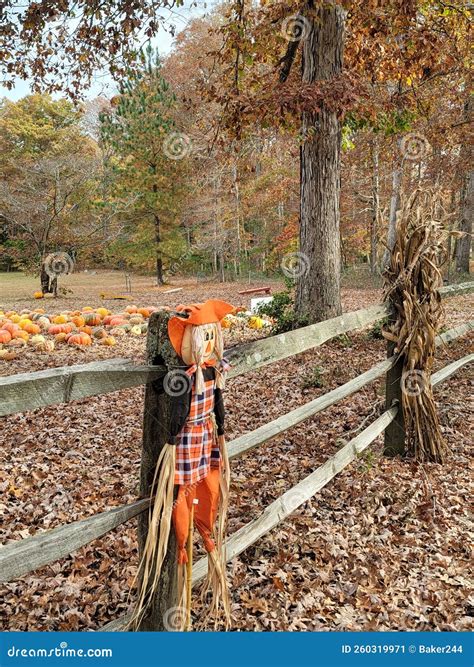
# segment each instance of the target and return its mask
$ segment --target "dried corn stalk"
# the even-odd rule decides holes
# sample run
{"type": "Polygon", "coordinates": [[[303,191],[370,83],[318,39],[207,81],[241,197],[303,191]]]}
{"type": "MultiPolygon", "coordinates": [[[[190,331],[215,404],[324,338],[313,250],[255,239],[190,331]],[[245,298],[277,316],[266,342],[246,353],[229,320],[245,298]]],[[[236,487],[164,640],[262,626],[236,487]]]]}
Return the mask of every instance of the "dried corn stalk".
{"type": "Polygon", "coordinates": [[[407,453],[419,461],[444,462],[448,450],[441,433],[431,385],[431,376],[434,358],[435,342],[443,314],[439,289],[442,284],[442,276],[440,268],[446,259],[446,252],[443,245],[445,234],[441,220],[443,210],[440,195],[432,190],[417,189],[402,205],[398,215],[396,240],[390,258],[390,263],[384,273],[385,285],[385,299],[391,302],[394,312],[394,321],[389,324],[384,332],[386,338],[396,343],[395,352],[403,357],[402,390],[402,403],[407,439],[407,453]]]}

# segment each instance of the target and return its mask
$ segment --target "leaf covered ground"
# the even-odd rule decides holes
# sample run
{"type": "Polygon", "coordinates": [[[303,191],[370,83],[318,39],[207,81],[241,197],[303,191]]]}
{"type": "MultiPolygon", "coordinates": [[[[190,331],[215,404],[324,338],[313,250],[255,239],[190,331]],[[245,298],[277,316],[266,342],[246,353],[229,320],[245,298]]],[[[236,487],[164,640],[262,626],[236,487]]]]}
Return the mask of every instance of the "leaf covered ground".
{"type": "MultiPolygon", "coordinates": [[[[229,565],[235,630],[469,630],[472,626],[472,599],[468,598],[472,559],[467,511],[470,491],[469,425],[473,415],[468,400],[473,373],[467,366],[435,390],[442,426],[452,453],[444,466],[383,458],[380,439],[297,512],[229,565]]],[[[140,461],[143,390],[138,388],[3,418],[0,448],[0,524],[2,545],[136,499],[140,461]]],[[[66,558],[0,588],[0,621],[3,630],[97,630],[129,609],[127,597],[137,564],[136,519],[131,521],[66,558]]],[[[383,388],[380,380],[234,462],[229,533],[258,516],[262,509],[325,461],[383,410],[383,388]]],[[[316,349],[229,381],[226,394],[228,440],[255,428],[355,377],[385,356],[385,344],[365,331],[338,338],[316,349]]],[[[64,357],[33,354],[22,358],[20,367],[2,363],[0,373],[6,374],[115,356],[143,359],[144,339],[125,338],[113,349],[64,350],[64,357]]],[[[137,298],[141,305],[168,305],[216,296],[244,306],[249,300],[236,294],[247,285],[205,285],[186,285],[182,292],[165,297],[145,292],[137,298]]],[[[376,289],[344,290],[344,310],[349,311],[381,301],[376,289]]],[[[439,350],[436,369],[472,351],[472,337],[466,336],[439,350]]],[[[446,327],[469,320],[472,298],[457,297],[447,301],[446,327]]],[[[228,346],[263,333],[247,330],[225,332],[228,346]]],[[[77,306],[100,305],[77,297],[77,306]]],[[[195,617],[201,615],[196,594],[195,617]]],[[[19,307],[17,299],[4,305],[19,307]]]]}

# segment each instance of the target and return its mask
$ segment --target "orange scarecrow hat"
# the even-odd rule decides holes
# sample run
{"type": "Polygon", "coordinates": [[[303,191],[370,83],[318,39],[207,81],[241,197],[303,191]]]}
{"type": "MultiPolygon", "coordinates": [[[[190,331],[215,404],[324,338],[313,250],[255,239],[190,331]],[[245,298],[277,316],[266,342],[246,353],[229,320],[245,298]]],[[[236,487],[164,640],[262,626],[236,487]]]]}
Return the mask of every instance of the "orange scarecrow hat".
{"type": "Polygon", "coordinates": [[[226,302],[218,300],[209,300],[200,304],[180,305],[176,308],[176,312],[183,313],[182,317],[178,315],[171,318],[168,323],[168,332],[170,340],[177,354],[181,355],[182,342],[186,326],[193,325],[200,325],[220,322],[226,315],[231,313],[236,309],[232,305],[226,302]]]}

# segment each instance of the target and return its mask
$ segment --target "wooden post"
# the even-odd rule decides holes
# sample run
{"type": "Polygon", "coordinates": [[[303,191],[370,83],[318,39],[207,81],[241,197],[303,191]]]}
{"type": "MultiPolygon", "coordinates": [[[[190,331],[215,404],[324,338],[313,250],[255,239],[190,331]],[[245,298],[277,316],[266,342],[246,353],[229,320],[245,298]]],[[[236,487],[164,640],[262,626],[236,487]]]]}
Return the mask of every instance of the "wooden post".
{"type": "MultiPolygon", "coordinates": [[[[387,373],[386,378],[386,395],[385,410],[390,409],[393,405],[398,404],[399,408],[397,414],[385,430],[384,439],[384,455],[389,456],[403,455],[405,448],[405,429],[402,405],[402,378],[404,359],[402,355],[387,373]]],[[[387,356],[390,357],[395,353],[395,342],[388,341],[387,356]]],[[[393,322],[395,315],[391,315],[389,321],[393,322]]]]}
{"type": "MultiPolygon", "coordinates": [[[[158,456],[169,437],[169,411],[170,399],[166,393],[156,391],[156,381],[146,384],[143,424],[143,432],[140,489],[140,497],[145,497],[149,495],[158,456]]],[[[166,612],[178,604],[177,577],[177,548],[174,530],[171,529],[167,555],[163,564],[158,590],[140,626],[139,631],[161,631],[170,629],[166,625],[166,612]]],[[[164,365],[168,370],[181,364],[168,338],[168,320],[172,315],[164,310],[152,314],[149,321],[146,356],[148,365],[164,365]]],[[[138,519],[138,537],[140,557],[145,543],[148,530],[148,512],[143,512],[138,519]]]]}

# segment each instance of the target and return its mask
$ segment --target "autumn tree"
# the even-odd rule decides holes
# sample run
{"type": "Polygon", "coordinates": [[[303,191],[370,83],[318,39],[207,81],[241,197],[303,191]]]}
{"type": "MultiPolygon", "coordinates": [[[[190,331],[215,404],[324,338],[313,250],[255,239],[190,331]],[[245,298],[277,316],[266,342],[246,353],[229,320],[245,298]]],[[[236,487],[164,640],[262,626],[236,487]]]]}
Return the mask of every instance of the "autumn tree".
{"type": "Polygon", "coordinates": [[[177,130],[173,115],[176,99],[162,73],[162,66],[158,55],[150,48],[140,55],[141,66],[137,73],[129,71],[127,80],[122,83],[119,94],[113,101],[112,109],[101,115],[101,137],[104,144],[113,147],[114,155],[109,159],[114,175],[114,198],[123,202],[125,208],[126,236],[118,241],[125,244],[132,252],[149,254],[150,249],[154,256],[157,284],[164,284],[164,265],[163,248],[171,232],[176,229],[177,208],[182,187],[180,177],[189,147],[186,136],[181,134],[177,130]]]}
{"type": "MultiPolygon", "coordinates": [[[[2,101],[0,117],[0,167],[3,177],[0,189],[0,215],[8,242],[8,252],[18,267],[39,270],[45,256],[52,251],[63,251],[77,245],[80,241],[82,233],[89,238],[93,236],[93,226],[87,212],[96,184],[97,157],[95,143],[83,135],[80,124],[81,111],[65,100],[52,100],[48,95],[30,95],[16,102],[2,101]],[[83,229],[84,218],[88,218],[87,231],[83,229]]],[[[42,280],[42,286],[48,291],[48,281],[46,273],[42,280]]]]}

